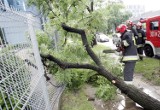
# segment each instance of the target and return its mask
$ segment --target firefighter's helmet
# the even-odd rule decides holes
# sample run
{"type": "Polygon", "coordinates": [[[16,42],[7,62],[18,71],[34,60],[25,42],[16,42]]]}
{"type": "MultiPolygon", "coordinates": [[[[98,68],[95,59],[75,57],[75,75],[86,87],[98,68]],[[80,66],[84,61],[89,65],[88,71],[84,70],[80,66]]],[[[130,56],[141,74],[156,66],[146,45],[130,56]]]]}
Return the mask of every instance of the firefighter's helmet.
{"type": "Polygon", "coordinates": [[[140,22],[139,21],[136,25],[137,29],[138,27],[141,28],[142,28],[142,23],[140,22]]]}
{"type": "Polygon", "coordinates": [[[119,25],[116,29],[116,32],[118,32],[122,34],[123,33],[127,30],[127,26],[124,24],[119,25]]]}
{"type": "Polygon", "coordinates": [[[127,27],[128,25],[133,26],[133,22],[131,20],[127,20],[126,23],[127,27]]]}

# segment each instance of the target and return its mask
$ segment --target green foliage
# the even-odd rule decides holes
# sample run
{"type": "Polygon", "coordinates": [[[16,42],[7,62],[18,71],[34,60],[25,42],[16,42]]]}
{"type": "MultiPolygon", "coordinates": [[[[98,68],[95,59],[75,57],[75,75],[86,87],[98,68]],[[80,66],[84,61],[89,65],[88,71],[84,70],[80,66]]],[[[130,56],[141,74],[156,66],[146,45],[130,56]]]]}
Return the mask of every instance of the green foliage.
{"type": "Polygon", "coordinates": [[[39,10],[41,10],[50,20],[49,24],[46,24],[45,27],[50,27],[58,30],[61,37],[62,35],[63,39],[65,37],[70,37],[64,33],[66,32],[61,28],[61,24],[64,23],[65,23],[70,26],[75,28],[84,29],[89,40],[93,38],[95,33],[98,32],[110,32],[113,28],[113,26],[117,25],[128,19],[128,17],[131,15],[127,12],[123,11],[124,8],[122,3],[108,2],[105,6],[102,0],[94,0],[93,10],[91,10],[91,1],[87,0],[88,1],[84,0],[56,0],[58,1],[50,0],[30,0],[27,2],[31,5],[33,4],[37,6],[39,10]],[[88,10],[89,8],[90,10],[90,11],[88,10]]]}
{"type": "MultiPolygon", "coordinates": [[[[66,62],[83,63],[89,63],[89,62],[93,63],[84,49],[81,42],[78,40],[74,42],[72,41],[72,37],[69,39],[67,45],[64,46],[64,47],[57,51],[54,50],[54,48],[49,48],[50,42],[48,41],[49,39],[46,34],[42,33],[43,34],[39,33],[41,34],[37,34],[38,41],[39,43],[40,51],[43,53],[47,53],[54,54],[54,56],[60,59],[65,62],[68,61],[66,62]]],[[[48,66],[47,70],[48,68],[49,73],[54,74],[56,78],[59,82],[62,82],[66,84],[69,89],[78,89],[85,83],[88,78],[89,76],[90,78],[89,72],[91,71],[87,70],[80,70],[76,69],[72,70],[65,70],[65,71],[57,66],[58,65],[50,61],[47,61],[46,63],[48,66]]]]}
{"type": "Polygon", "coordinates": [[[44,53],[42,52],[48,53],[49,50],[47,49],[53,48],[53,44],[52,46],[53,40],[47,35],[48,34],[42,31],[37,31],[36,34],[39,47],[42,53],[44,53]]]}
{"type": "Polygon", "coordinates": [[[51,61],[47,61],[47,65],[50,65],[47,67],[48,73],[54,74],[58,72],[59,70],[59,66],[53,62],[51,61]]]}
{"type": "Polygon", "coordinates": [[[46,44],[48,46],[52,45],[51,44],[51,38],[49,38],[49,37],[45,32],[41,31],[37,31],[36,33],[37,39],[39,45],[46,44]]]}
{"type": "Polygon", "coordinates": [[[94,74],[95,73],[89,70],[81,70],[77,69],[65,70],[65,71],[61,69],[59,69],[59,70],[55,75],[56,79],[60,82],[62,82],[68,85],[66,86],[71,90],[76,90],[81,88],[89,78],[90,76],[94,74]]]}
{"type": "Polygon", "coordinates": [[[5,100],[7,104],[8,109],[11,110],[12,110],[9,99],[8,98],[6,94],[5,94],[3,98],[1,93],[0,95],[0,104],[3,110],[7,110],[6,106],[4,101],[5,100]],[[3,99],[4,97],[4,100],[3,99]]]}
{"type": "Polygon", "coordinates": [[[70,81],[67,86],[69,89],[75,89],[73,90],[77,89],[80,89],[82,85],[86,82],[87,78],[88,75],[86,71],[82,70],[72,70],[68,71],[71,72],[68,74],[72,75],[70,77],[70,81]]]}
{"type": "MultiPolygon", "coordinates": [[[[16,105],[18,102],[19,101],[15,99],[11,96],[6,95],[8,94],[2,92],[1,91],[0,98],[0,104],[2,108],[2,110],[13,110],[12,108],[12,106],[14,107],[17,106],[22,107],[22,105],[20,104],[16,105]],[[3,93],[3,97],[2,94],[2,93],[3,93]],[[9,101],[9,99],[10,99],[10,100],[9,101]],[[11,105],[11,104],[12,104],[12,105],[11,105]]],[[[17,107],[14,109],[15,110],[19,110],[17,107]]]]}
{"type": "MultiPolygon", "coordinates": [[[[103,98],[105,101],[114,97],[114,88],[110,85],[109,81],[102,77],[96,75],[96,72],[90,70],[86,70],[72,69],[73,70],[68,69],[64,70],[58,67],[55,63],[48,61],[47,62],[49,66],[49,68],[48,69],[50,73],[54,74],[57,80],[57,81],[65,83],[70,90],[78,90],[87,82],[85,81],[90,82],[92,81],[92,84],[97,86],[101,85],[99,89],[98,90],[97,95],[99,98],[103,98]],[[108,96],[107,94],[110,90],[110,94],[108,96]],[[102,85],[104,89],[105,87],[105,90],[102,89],[102,85]],[[94,77],[93,77],[94,75],[96,76],[94,77]]],[[[73,42],[72,36],[68,41],[67,45],[59,51],[55,51],[46,47],[47,48],[42,50],[45,51],[49,51],[50,54],[52,54],[63,61],[78,63],[87,63],[94,64],[92,60],[89,57],[84,48],[84,47],[80,46],[83,44],[78,40],[73,42]]],[[[119,66],[116,67],[114,63],[113,65],[113,61],[110,61],[110,59],[109,55],[107,55],[101,52],[107,47],[100,45],[98,45],[94,47],[93,50],[99,57],[102,61],[103,63],[106,67],[110,71],[116,74],[116,73],[119,74],[120,70],[119,66]]]]}
{"type": "Polygon", "coordinates": [[[56,56],[58,58],[62,59],[64,61],[79,63],[79,62],[83,63],[87,63],[92,61],[91,60],[84,48],[80,42],[73,42],[72,39],[67,41],[71,41],[67,43],[67,45],[60,50],[56,52],[55,50],[54,52],[54,56],[56,56]]]}
{"type": "Polygon", "coordinates": [[[140,61],[136,63],[135,72],[143,75],[145,78],[158,85],[160,85],[160,68],[159,70],[160,65],[160,61],[158,59],[148,58],[144,58],[143,61],[140,61]]]}
{"type": "MultiPolygon", "coordinates": [[[[108,82],[103,79],[99,78],[98,80],[99,76],[92,77],[96,74],[96,72],[88,70],[77,70],[79,69],[66,70],[60,69],[60,68],[56,66],[56,64],[49,62],[50,64],[49,71],[50,69],[51,73],[55,75],[57,80],[61,82],[65,82],[70,89],[77,89],[81,88],[82,85],[87,81],[87,82],[91,82],[95,85],[96,85],[106,84],[110,82],[108,82]],[[51,66],[52,65],[54,66],[51,66]]],[[[88,63],[93,63],[86,52],[85,51],[80,44],[82,43],[75,42],[75,43],[71,41],[72,42],[68,43],[67,44],[63,49],[58,51],[57,53],[55,52],[53,52],[55,56],[59,58],[64,61],[70,62],[74,62],[76,63],[78,62],[83,63],[81,62],[88,63]]],[[[97,46],[96,45],[93,49],[97,55],[98,53],[100,58],[101,59],[106,59],[104,60],[103,61],[106,66],[107,64],[106,68],[109,69],[110,69],[110,71],[116,74],[116,73],[118,74],[117,77],[120,73],[120,66],[113,66],[113,60],[112,62],[108,62],[110,61],[109,55],[108,57],[103,53],[102,52],[103,49],[105,49],[105,47],[101,45],[97,46]],[[108,64],[111,63],[111,65],[108,64]]]]}
{"type": "MultiPolygon", "coordinates": [[[[50,65],[48,67],[49,73],[54,74],[56,78],[59,82],[62,82],[66,84],[69,89],[79,89],[87,80],[90,75],[91,74],[89,70],[81,70],[77,69],[67,70],[69,69],[64,70],[60,68],[54,63],[50,61],[47,61],[48,64],[46,65],[50,65]]],[[[86,52],[82,46],[80,45],[83,45],[79,42],[78,41],[74,43],[71,39],[70,42],[62,49],[58,51],[56,51],[49,49],[47,50],[51,53],[49,54],[54,54],[54,56],[60,59],[65,62],[68,61],[66,62],[83,63],[92,63],[91,60],[86,52]]],[[[45,51],[48,49],[44,50],[45,51]]]]}
{"type": "MultiPolygon", "coordinates": [[[[94,85],[99,86],[99,85],[109,84],[109,81],[108,81],[104,78],[101,77],[97,75],[96,74],[95,76],[96,72],[90,70],[86,70],[72,69],[73,70],[68,69],[64,70],[60,68],[55,64],[50,62],[48,62],[50,66],[49,67],[50,73],[54,74],[57,80],[66,84],[69,89],[74,90],[80,89],[82,86],[86,81],[93,84],[94,85]]],[[[91,60],[88,55],[85,51],[80,44],[82,43],[74,42],[70,41],[72,42],[68,43],[67,44],[63,49],[56,52],[57,51],[53,51],[54,55],[55,56],[64,61],[71,62],[88,63],[95,64],[91,60]]],[[[96,54],[98,54],[99,58],[101,59],[103,63],[109,71],[113,72],[115,75],[119,76],[123,75],[121,73],[121,67],[122,66],[118,65],[112,61],[110,61],[111,57],[108,57],[110,56],[103,53],[101,52],[107,47],[100,45],[98,45],[93,48],[93,49],[96,54]]],[[[108,88],[109,85],[107,85],[108,88]]],[[[100,88],[99,92],[101,90],[100,88]]],[[[110,95],[109,97],[111,97],[110,95]]]]}
{"type": "Polygon", "coordinates": [[[96,95],[97,97],[102,99],[106,101],[106,100],[110,100],[115,98],[116,93],[116,89],[112,86],[108,84],[102,84],[104,85],[100,85],[96,92],[96,95]]]}
{"type": "Polygon", "coordinates": [[[102,99],[106,101],[106,100],[110,100],[115,98],[114,97],[116,96],[116,88],[112,85],[111,84],[107,79],[101,76],[97,76],[97,80],[93,83],[91,84],[97,87],[96,94],[97,97],[102,99]]]}

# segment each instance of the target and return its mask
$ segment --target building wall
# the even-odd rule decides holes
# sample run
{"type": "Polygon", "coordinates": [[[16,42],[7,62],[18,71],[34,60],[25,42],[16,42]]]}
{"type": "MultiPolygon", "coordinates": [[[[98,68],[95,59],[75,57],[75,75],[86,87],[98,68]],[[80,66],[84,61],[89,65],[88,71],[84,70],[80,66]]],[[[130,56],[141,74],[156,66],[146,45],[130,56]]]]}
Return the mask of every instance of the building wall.
{"type": "Polygon", "coordinates": [[[126,10],[131,12],[132,14],[132,16],[136,17],[141,15],[141,14],[145,12],[145,7],[142,5],[126,5],[126,10]]]}
{"type": "Polygon", "coordinates": [[[36,16],[34,17],[32,19],[32,20],[36,21],[35,25],[34,25],[36,29],[42,29],[41,17],[43,17],[39,13],[33,5],[32,8],[28,7],[25,10],[25,0],[3,0],[0,6],[0,28],[3,29],[3,33],[6,41],[6,43],[12,44],[16,44],[21,42],[26,41],[27,32],[28,30],[27,19],[23,19],[27,16],[31,14],[32,16],[36,16]],[[16,14],[11,14],[13,13],[18,13],[16,14]],[[33,9],[34,7],[34,10],[30,10],[33,9]],[[41,16],[38,16],[36,15],[40,15],[41,16]],[[11,27],[13,28],[8,28],[11,27]]]}
{"type": "Polygon", "coordinates": [[[34,29],[41,29],[41,23],[39,19],[37,18],[33,18],[35,17],[29,18],[27,20],[27,16],[31,15],[29,13],[25,13],[21,12],[18,13],[19,15],[14,14],[13,16],[13,14],[9,12],[4,12],[6,13],[1,13],[2,16],[0,16],[0,29],[1,27],[4,31],[3,33],[5,38],[3,39],[7,40],[4,42],[11,44],[15,44],[22,43],[27,41],[28,33],[28,20],[29,20],[33,19],[32,20],[34,23],[34,29]],[[20,14],[22,16],[19,16],[20,14]]]}
{"type": "Polygon", "coordinates": [[[26,11],[25,7],[25,3],[24,0],[2,0],[4,4],[6,7],[11,7],[9,8],[15,9],[19,11],[26,11]]]}
{"type": "Polygon", "coordinates": [[[158,11],[151,11],[144,13],[143,12],[140,16],[132,17],[131,20],[134,21],[140,21],[138,20],[143,19],[156,16],[160,16],[160,10],[156,10],[158,11]]]}

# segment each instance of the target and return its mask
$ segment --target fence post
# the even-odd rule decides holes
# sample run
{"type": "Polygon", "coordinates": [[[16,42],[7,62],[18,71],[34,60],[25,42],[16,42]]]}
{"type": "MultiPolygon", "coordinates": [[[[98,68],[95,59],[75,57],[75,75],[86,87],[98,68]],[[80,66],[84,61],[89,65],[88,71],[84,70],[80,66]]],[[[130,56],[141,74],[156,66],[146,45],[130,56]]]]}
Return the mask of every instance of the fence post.
{"type": "Polygon", "coordinates": [[[33,18],[31,14],[29,14],[27,15],[28,19],[28,23],[29,33],[31,40],[33,48],[33,50],[35,58],[37,64],[38,70],[39,73],[42,74],[42,79],[41,81],[42,85],[41,85],[43,89],[43,92],[44,98],[46,105],[46,110],[51,110],[51,104],[50,106],[49,96],[47,91],[47,87],[45,82],[44,73],[44,69],[42,64],[40,55],[38,47],[38,45],[34,29],[33,27],[34,23],[32,20],[33,20],[33,18]]]}

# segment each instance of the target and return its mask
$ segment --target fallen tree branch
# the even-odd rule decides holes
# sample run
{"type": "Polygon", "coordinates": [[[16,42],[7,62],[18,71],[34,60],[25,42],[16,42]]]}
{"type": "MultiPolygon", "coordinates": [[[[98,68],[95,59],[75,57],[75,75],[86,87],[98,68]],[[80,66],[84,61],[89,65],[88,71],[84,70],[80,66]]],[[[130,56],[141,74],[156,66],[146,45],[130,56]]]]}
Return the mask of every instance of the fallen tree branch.
{"type": "Polygon", "coordinates": [[[120,90],[134,101],[136,102],[143,107],[144,107],[145,110],[159,110],[160,106],[160,102],[152,97],[148,95],[139,89],[138,89],[134,86],[133,85],[129,85],[125,84],[123,80],[114,76],[104,68],[102,67],[99,68],[99,67],[94,66],[90,64],[84,64],[72,63],[64,62],[58,59],[51,55],[42,55],[41,53],[41,57],[49,60],[54,62],[58,65],[63,69],[71,69],[75,68],[80,69],[90,69],[96,71],[100,75],[104,77],[110,81],[114,85],[120,89],[120,90]]]}
{"type": "Polygon", "coordinates": [[[63,62],[60,60],[51,55],[41,55],[42,57],[54,62],[58,64],[61,68],[66,69],[78,68],[81,69],[90,69],[96,71],[100,75],[104,77],[110,81],[114,85],[120,89],[120,90],[134,101],[138,103],[140,105],[146,110],[159,110],[160,106],[160,101],[159,101],[148,95],[139,89],[132,85],[127,85],[123,80],[119,78],[114,76],[113,74],[106,70],[104,66],[101,63],[101,62],[96,55],[92,50],[88,44],[87,39],[85,33],[85,31],[81,29],[77,29],[69,27],[64,24],[62,24],[63,29],[69,32],[71,32],[76,33],[81,35],[81,37],[83,44],[86,48],[86,50],[88,53],[88,54],[93,60],[97,65],[98,66],[96,66],[89,64],[83,64],[73,63],[63,62]]]}
{"type": "Polygon", "coordinates": [[[74,63],[70,63],[62,61],[61,61],[55,57],[51,55],[45,55],[41,54],[41,57],[49,60],[55,62],[58,66],[59,64],[59,68],[60,67],[63,69],[68,69],[72,68],[73,70],[73,68],[80,69],[90,69],[96,71],[100,70],[99,69],[99,68],[90,64],[84,64],[74,63]]]}

